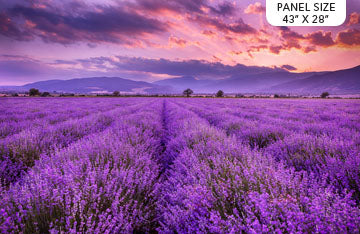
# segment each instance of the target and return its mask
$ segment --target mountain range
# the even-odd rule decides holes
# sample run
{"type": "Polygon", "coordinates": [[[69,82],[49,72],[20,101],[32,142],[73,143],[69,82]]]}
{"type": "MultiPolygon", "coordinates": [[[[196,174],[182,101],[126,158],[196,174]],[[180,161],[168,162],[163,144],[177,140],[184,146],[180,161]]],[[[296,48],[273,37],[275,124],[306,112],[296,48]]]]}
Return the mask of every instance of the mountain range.
{"type": "Polygon", "coordinates": [[[115,77],[103,77],[81,78],[65,80],[49,80],[32,83],[21,86],[1,86],[0,90],[25,91],[35,87],[41,91],[72,93],[106,93],[116,91],[123,93],[156,94],[173,94],[180,93],[187,88],[191,88],[196,93],[213,93],[221,89],[226,93],[279,93],[304,94],[317,95],[325,91],[334,94],[360,94],[360,65],[353,68],[329,72],[315,72],[295,73],[283,71],[277,71],[261,73],[247,74],[239,74],[221,79],[198,79],[192,76],[186,76],[162,80],[151,83],[142,81],[136,81],[115,77]]]}

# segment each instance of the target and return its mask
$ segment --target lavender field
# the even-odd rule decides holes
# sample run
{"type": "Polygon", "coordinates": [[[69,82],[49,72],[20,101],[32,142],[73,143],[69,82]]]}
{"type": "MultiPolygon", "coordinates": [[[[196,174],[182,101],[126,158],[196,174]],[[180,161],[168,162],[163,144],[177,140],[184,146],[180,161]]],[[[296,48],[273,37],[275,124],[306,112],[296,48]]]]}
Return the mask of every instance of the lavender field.
{"type": "Polygon", "coordinates": [[[360,233],[360,100],[262,99],[144,98],[8,98],[0,100],[0,232],[8,233],[223,233],[360,233]]]}

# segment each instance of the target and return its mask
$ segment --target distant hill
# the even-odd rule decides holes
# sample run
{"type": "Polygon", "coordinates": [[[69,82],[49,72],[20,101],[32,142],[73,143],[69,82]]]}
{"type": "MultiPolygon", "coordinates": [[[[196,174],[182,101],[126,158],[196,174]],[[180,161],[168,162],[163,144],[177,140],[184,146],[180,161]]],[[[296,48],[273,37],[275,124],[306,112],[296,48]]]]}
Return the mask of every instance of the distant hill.
{"type": "Polygon", "coordinates": [[[285,72],[276,72],[264,73],[245,75],[235,75],[227,79],[219,80],[209,85],[204,89],[215,92],[220,89],[226,92],[232,92],[238,93],[236,92],[249,93],[257,93],[262,91],[264,89],[276,85],[292,81],[294,81],[308,77],[315,73],[292,73],[283,71],[285,72]]]}
{"type": "Polygon", "coordinates": [[[206,93],[212,93],[216,92],[221,89],[225,92],[230,93],[263,93],[265,88],[265,92],[268,92],[267,88],[277,85],[281,84],[306,78],[311,76],[315,74],[323,74],[321,73],[310,72],[306,73],[294,73],[283,71],[275,71],[277,72],[272,72],[249,74],[244,74],[234,75],[228,78],[221,79],[217,80],[200,80],[190,76],[175,78],[167,79],[155,82],[154,84],[170,86],[176,91],[179,92],[187,88],[192,88],[195,92],[206,93]]]}
{"type": "Polygon", "coordinates": [[[173,87],[174,91],[179,92],[179,93],[188,88],[191,88],[193,91],[198,92],[204,92],[204,87],[205,87],[215,82],[212,80],[199,80],[191,76],[182,76],[184,77],[166,79],[154,82],[153,84],[155,84],[163,86],[169,86],[173,87]]]}
{"type": "Polygon", "coordinates": [[[115,77],[94,77],[90,78],[82,78],[66,80],[53,80],[43,81],[27,84],[19,88],[27,90],[31,88],[36,88],[42,91],[47,91],[51,92],[55,91],[60,92],[85,93],[92,93],[111,92],[116,91],[131,93],[166,93],[173,92],[170,87],[163,87],[158,85],[140,81],[134,81],[126,79],[115,77]]]}
{"type": "Polygon", "coordinates": [[[297,73],[282,71],[264,72],[248,74],[239,74],[217,80],[197,79],[192,76],[186,76],[162,80],[151,83],[147,82],[130,80],[117,77],[102,77],[82,78],[66,80],[51,80],[32,83],[21,86],[6,86],[0,87],[0,91],[8,90],[17,91],[26,91],[32,88],[36,88],[41,91],[73,93],[101,93],[112,92],[117,90],[123,93],[158,94],[163,94],[180,93],[187,88],[191,88],[196,93],[214,93],[221,89],[226,93],[267,93],[271,94],[278,93],[305,94],[318,95],[326,90],[331,94],[360,94],[360,65],[354,68],[330,72],[319,72],[297,73]]]}
{"type": "Polygon", "coordinates": [[[308,94],[319,94],[326,91],[332,94],[360,94],[360,66],[352,68],[343,70],[328,72],[321,74],[316,74],[304,79],[288,82],[271,87],[265,90],[269,91],[283,93],[308,94]]]}

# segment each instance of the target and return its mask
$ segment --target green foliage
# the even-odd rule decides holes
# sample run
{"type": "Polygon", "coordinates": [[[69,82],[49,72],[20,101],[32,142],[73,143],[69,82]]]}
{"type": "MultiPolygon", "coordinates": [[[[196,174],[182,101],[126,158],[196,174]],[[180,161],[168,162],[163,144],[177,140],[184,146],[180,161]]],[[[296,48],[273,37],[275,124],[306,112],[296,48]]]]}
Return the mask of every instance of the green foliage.
{"type": "Polygon", "coordinates": [[[50,96],[50,93],[48,92],[44,92],[40,95],[43,97],[47,97],[50,96]]]}
{"type": "Polygon", "coordinates": [[[330,94],[327,92],[323,92],[320,97],[323,98],[327,98],[330,94]]]}
{"type": "Polygon", "coordinates": [[[118,91],[114,91],[113,94],[113,96],[120,96],[120,92],[118,91]]]}
{"type": "Polygon", "coordinates": [[[189,88],[185,90],[184,89],[183,94],[186,95],[188,97],[190,97],[191,94],[193,94],[193,91],[189,88]]]}
{"type": "Polygon", "coordinates": [[[224,92],[221,90],[220,90],[216,93],[216,97],[224,97],[224,92]]]}
{"type": "Polygon", "coordinates": [[[29,90],[29,95],[32,96],[39,96],[40,95],[40,91],[38,89],[32,88],[29,90]]]}

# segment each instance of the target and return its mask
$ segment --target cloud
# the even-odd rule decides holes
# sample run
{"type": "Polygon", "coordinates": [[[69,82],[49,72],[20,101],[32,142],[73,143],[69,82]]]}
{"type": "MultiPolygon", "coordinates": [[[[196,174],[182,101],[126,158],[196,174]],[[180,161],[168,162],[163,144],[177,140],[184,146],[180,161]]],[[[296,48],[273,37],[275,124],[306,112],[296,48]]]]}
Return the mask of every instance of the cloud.
{"type": "Polygon", "coordinates": [[[355,25],[360,23],[360,13],[354,12],[350,14],[349,19],[347,24],[348,26],[355,25]]]}
{"type": "Polygon", "coordinates": [[[185,13],[194,14],[202,14],[206,15],[210,12],[216,15],[224,16],[228,16],[233,15],[236,11],[234,5],[229,2],[223,2],[219,4],[215,5],[212,1],[204,0],[195,0],[197,1],[191,0],[138,0],[131,6],[135,9],[141,10],[149,12],[158,13],[165,10],[170,11],[174,13],[181,14],[185,13]]]}
{"type": "Polygon", "coordinates": [[[281,37],[287,40],[297,40],[304,39],[304,36],[294,31],[290,30],[291,29],[285,26],[281,26],[283,27],[279,27],[280,31],[280,33],[281,37]]]}
{"type": "MultiPolygon", "coordinates": [[[[249,1],[179,0],[133,0],[129,1],[109,0],[96,1],[74,0],[14,0],[3,1],[0,7],[0,42],[5,51],[12,51],[13,46],[19,51],[30,51],[30,46],[35,46],[34,54],[38,53],[39,57],[52,57],[51,49],[58,50],[58,45],[51,45],[54,43],[66,45],[76,43],[54,57],[58,60],[49,65],[64,68],[74,66],[106,72],[110,70],[116,72],[123,71],[112,61],[103,64],[104,59],[71,62],[59,61],[65,58],[74,57],[76,53],[82,53],[87,44],[92,49],[90,54],[98,56],[108,55],[117,51],[134,56],[144,55],[157,58],[163,56],[167,58],[197,58],[215,62],[234,63],[241,61],[251,64],[258,62],[269,64],[272,58],[286,55],[286,51],[291,51],[291,55],[302,56],[306,53],[319,51],[334,47],[346,47],[346,51],[359,48],[359,14],[356,8],[352,8],[354,12],[350,14],[347,24],[336,28],[328,27],[323,31],[318,31],[320,27],[273,27],[261,21],[252,14],[262,14],[265,10],[265,1],[253,1],[249,6],[249,1]],[[248,58],[256,54],[260,56],[252,60],[248,58]],[[131,47],[142,47],[135,49],[131,47]]],[[[205,67],[210,70],[211,66],[200,63],[196,67],[205,67]]],[[[194,63],[186,60],[187,68],[194,63]]],[[[174,67],[177,61],[167,64],[174,67]]],[[[154,64],[159,67],[160,61],[154,64]]],[[[273,62],[278,65],[279,60],[273,62]]],[[[177,73],[169,70],[172,74],[177,73]]]]}
{"type": "Polygon", "coordinates": [[[0,13],[0,35],[1,35],[21,41],[27,41],[33,39],[33,36],[27,32],[25,31],[21,31],[12,20],[12,19],[8,17],[8,15],[4,13],[0,13]]]}
{"type": "Polygon", "coordinates": [[[355,46],[360,46],[360,30],[356,29],[347,29],[349,30],[342,31],[337,34],[336,41],[340,46],[346,46],[344,47],[355,46]]]}
{"type": "Polygon", "coordinates": [[[236,10],[232,4],[228,2],[227,2],[220,4],[216,7],[210,7],[211,12],[216,14],[218,15],[225,16],[229,16],[233,15],[236,11],[236,10]]]}
{"type": "Polygon", "coordinates": [[[4,55],[0,57],[0,77],[5,80],[0,79],[0,83],[14,79],[18,81],[31,82],[39,80],[72,78],[77,77],[108,76],[118,76],[120,77],[141,80],[147,80],[152,77],[161,76],[171,77],[186,76],[194,76],[200,78],[204,78],[215,79],[229,77],[233,75],[262,73],[276,71],[286,71],[286,68],[253,66],[248,66],[240,64],[232,65],[226,65],[221,62],[221,59],[216,56],[212,57],[213,62],[201,60],[182,60],[178,61],[163,59],[153,59],[138,57],[112,56],[110,57],[95,57],[86,59],[66,60],[57,60],[45,63],[32,58],[19,56],[4,55]]]}
{"type": "Polygon", "coordinates": [[[279,45],[274,45],[274,44],[269,46],[269,52],[275,54],[280,54],[281,51],[288,51],[294,48],[299,50],[303,50],[303,43],[302,43],[305,39],[304,35],[301,34],[297,32],[293,31],[288,27],[284,26],[276,28],[280,31],[278,31],[279,38],[282,43],[279,45]]]}
{"type": "Polygon", "coordinates": [[[230,51],[229,54],[234,55],[240,55],[244,53],[241,51],[230,51]]]}
{"type": "Polygon", "coordinates": [[[335,43],[332,38],[331,34],[332,34],[331,32],[318,31],[310,33],[304,36],[311,44],[318,46],[325,47],[329,47],[335,45],[335,43]]]}
{"type": "Polygon", "coordinates": [[[256,3],[248,5],[248,6],[244,11],[244,13],[249,14],[262,14],[264,13],[266,9],[260,2],[256,2],[256,3]]]}
{"type": "Polygon", "coordinates": [[[253,54],[251,53],[256,52],[261,52],[259,51],[269,49],[269,46],[265,45],[260,45],[256,46],[250,46],[248,50],[246,51],[248,55],[250,58],[254,58],[253,54]]]}
{"type": "Polygon", "coordinates": [[[220,58],[214,55],[212,57],[212,61],[218,62],[222,62],[223,60],[220,58]]]}
{"type": "Polygon", "coordinates": [[[280,67],[289,71],[293,71],[297,70],[297,68],[293,66],[287,64],[283,65],[280,67]]]}
{"type": "Polygon", "coordinates": [[[196,24],[200,25],[200,27],[206,29],[201,32],[205,35],[210,37],[216,35],[218,31],[227,34],[232,33],[244,35],[247,34],[252,34],[256,33],[256,29],[247,24],[240,18],[236,16],[238,10],[233,2],[229,1],[220,1],[220,2],[209,0],[200,0],[196,1],[190,0],[137,0],[132,6],[133,9],[140,10],[156,17],[162,17],[165,15],[170,17],[175,16],[180,17],[182,20],[173,23],[180,25],[184,24],[186,26],[196,24]],[[170,11],[172,13],[167,13],[166,11],[170,11]]]}
{"type": "MultiPolygon", "coordinates": [[[[278,30],[279,40],[280,38],[280,43],[275,43],[277,42],[274,38],[268,39],[259,39],[258,37],[254,37],[255,41],[262,44],[256,45],[249,45],[247,52],[249,57],[253,58],[253,52],[259,52],[265,50],[273,54],[279,55],[283,51],[289,51],[294,48],[299,50],[305,53],[308,53],[312,51],[317,51],[313,46],[306,46],[305,42],[307,40],[305,36],[297,32],[293,31],[288,27],[276,27],[278,30]]],[[[267,35],[267,32],[262,32],[267,35]]]]}
{"type": "Polygon", "coordinates": [[[247,51],[248,56],[252,58],[253,58],[253,56],[252,52],[258,52],[262,50],[269,49],[269,46],[265,45],[260,45],[256,46],[250,46],[248,50],[247,51]]]}
{"type": "Polygon", "coordinates": [[[190,17],[189,20],[195,22],[196,22],[201,25],[206,27],[210,27],[222,32],[226,34],[230,33],[241,34],[245,35],[246,34],[254,34],[257,32],[255,28],[252,27],[248,24],[244,23],[242,19],[238,19],[236,22],[232,23],[226,23],[222,20],[219,18],[211,18],[207,16],[199,15],[198,16],[190,17]]]}
{"type": "Polygon", "coordinates": [[[207,36],[211,37],[216,35],[216,33],[210,30],[205,30],[201,33],[207,36]]]}
{"type": "Polygon", "coordinates": [[[62,60],[55,60],[54,63],[51,64],[56,64],[69,65],[73,65],[78,64],[74,61],[62,60]]]}
{"type": "Polygon", "coordinates": [[[263,49],[267,49],[269,47],[266,45],[261,45],[257,46],[250,46],[250,49],[247,51],[253,51],[251,52],[255,51],[258,52],[263,49]]]}
{"type": "Polygon", "coordinates": [[[317,51],[315,46],[307,46],[303,48],[302,47],[302,51],[305,53],[316,52],[317,51]]]}
{"type": "Polygon", "coordinates": [[[168,31],[166,23],[144,16],[132,11],[128,11],[125,7],[103,6],[99,6],[95,9],[88,7],[83,8],[75,13],[71,14],[71,11],[64,13],[60,10],[46,7],[40,8],[17,5],[7,10],[7,14],[3,13],[0,17],[1,34],[16,40],[28,40],[32,39],[36,36],[41,38],[46,42],[52,42],[64,44],[71,44],[79,41],[95,43],[98,42],[108,42],[122,44],[134,44],[134,40],[138,39],[147,34],[156,34],[168,31]],[[19,35],[26,35],[20,38],[19,35]]]}
{"type": "MultiPolygon", "coordinates": [[[[269,50],[276,54],[283,50],[287,49],[296,48],[301,50],[306,53],[317,51],[315,47],[319,47],[326,48],[335,46],[346,47],[356,47],[360,45],[360,30],[356,29],[348,29],[338,32],[334,41],[331,30],[326,32],[321,30],[313,32],[303,35],[299,33],[295,32],[291,30],[287,27],[279,27],[281,39],[285,41],[282,46],[282,48],[278,47],[269,50]]],[[[349,22],[355,23],[358,19],[353,16],[353,19],[350,19],[349,22]]],[[[350,14],[354,16],[354,13],[350,14]]]]}
{"type": "MultiPolygon", "coordinates": [[[[164,37],[166,32],[171,32],[171,28],[174,23],[180,25],[185,24],[198,24],[226,34],[233,33],[243,35],[256,33],[256,29],[245,23],[240,18],[229,20],[228,16],[234,15],[236,11],[235,4],[226,1],[219,3],[208,0],[151,0],[117,1],[107,5],[91,4],[84,1],[67,0],[62,3],[43,1],[18,1],[11,4],[7,4],[0,16],[0,35],[16,40],[28,41],[40,38],[47,43],[58,43],[64,45],[83,42],[93,48],[98,44],[105,43],[111,43],[134,47],[140,47],[156,45],[159,49],[167,47],[151,40],[155,37],[164,37]],[[186,21],[178,22],[172,21],[171,15],[183,16],[186,21]],[[171,11],[173,14],[168,14],[163,11],[171,11]]],[[[185,45],[179,41],[170,40],[173,43],[183,46],[185,45]]],[[[210,32],[212,30],[204,30],[210,32]]]]}
{"type": "Polygon", "coordinates": [[[192,76],[209,77],[223,77],[232,75],[237,74],[248,74],[255,73],[268,72],[278,70],[282,70],[267,67],[253,66],[246,66],[241,64],[233,65],[234,66],[224,64],[219,62],[209,62],[201,60],[186,60],[176,61],[164,59],[154,59],[140,58],[117,56],[117,61],[111,60],[107,58],[102,58],[106,61],[110,62],[115,67],[122,70],[139,71],[155,73],[160,74],[165,74],[177,76],[183,76],[188,75],[192,76]]]}
{"type": "Polygon", "coordinates": [[[170,36],[169,39],[169,43],[170,47],[182,47],[182,48],[186,46],[188,42],[184,39],[178,38],[174,36],[170,36]]]}
{"type": "Polygon", "coordinates": [[[248,45],[247,54],[248,52],[249,57],[253,58],[252,52],[258,52],[262,50],[266,50],[273,54],[277,55],[284,51],[289,51],[293,49],[296,49],[304,53],[316,52],[318,47],[324,48],[335,47],[346,47],[350,48],[352,47],[357,48],[360,44],[360,30],[356,29],[349,29],[342,31],[338,32],[334,41],[331,31],[323,31],[321,30],[305,34],[298,33],[292,30],[288,27],[277,27],[278,31],[279,38],[281,43],[279,44],[272,38],[266,42],[262,43],[259,45],[248,45]],[[270,41],[274,44],[269,45],[270,41]]]}
{"type": "Polygon", "coordinates": [[[284,47],[280,45],[280,46],[273,45],[269,47],[270,52],[276,54],[280,54],[280,51],[286,49],[284,47]]]}
{"type": "MultiPolygon", "coordinates": [[[[281,50],[289,50],[293,48],[299,49],[305,53],[313,52],[317,51],[316,47],[320,47],[325,48],[337,46],[344,47],[356,47],[360,45],[360,31],[357,29],[348,29],[338,32],[334,41],[331,30],[326,32],[321,30],[313,32],[303,35],[299,33],[295,32],[291,30],[287,27],[279,27],[280,34],[281,38],[284,42],[281,46],[270,47],[270,52],[277,54],[279,54],[281,50]]],[[[354,23],[356,20],[349,20],[354,23]]]]}
{"type": "Polygon", "coordinates": [[[281,53],[281,51],[288,51],[292,49],[293,48],[295,48],[302,51],[304,53],[308,53],[317,51],[315,46],[305,46],[303,47],[295,41],[291,42],[287,42],[279,45],[274,45],[266,46],[268,45],[250,46],[247,52],[249,56],[249,57],[253,58],[253,52],[259,52],[262,50],[268,50],[270,53],[275,54],[277,55],[281,53]]]}

